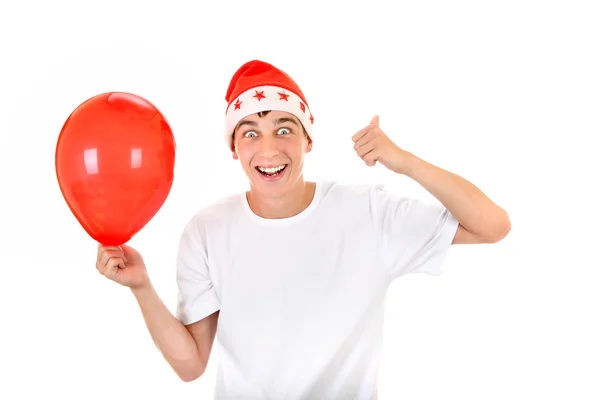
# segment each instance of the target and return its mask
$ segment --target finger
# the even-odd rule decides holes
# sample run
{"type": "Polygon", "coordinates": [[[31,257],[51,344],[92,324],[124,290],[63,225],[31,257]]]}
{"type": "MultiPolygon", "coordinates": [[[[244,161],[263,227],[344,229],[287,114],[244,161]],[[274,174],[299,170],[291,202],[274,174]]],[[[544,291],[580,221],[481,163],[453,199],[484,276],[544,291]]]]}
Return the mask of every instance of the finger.
{"type": "Polygon", "coordinates": [[[100,259],[97,263],[97,268],[100,272],[104,274],[112,269],[117,268],[125,268],[125,263],[124,256],[120,250],[104,250],[102,254],[100,259]]]}
{"type": "Polygon", "coordinates": [[[97,261],[99,261],[105,248],[101,243],[98,243],[97,252],[97,261]]]}
{"type": "Polygon", "coordinates": [[[372,119],[370,123],[372,125],[379,126],[379,115],[375,115],[372,119]]]}
{"type": "Polygon", "coordinates": [[[100,243],[98,243],[97,250],[98,257],[100,257],[103,251],[108,250],[115,250],[119,248],[118,246],[107,246],[103,245],[100,243]]]}
{"type": "Polygon", "coordinates": [[[110,277],[115,275],[126,266],[121,258],[114,257],[109,259],[105,265],[99,269],[99,272],[106,277],[110,277]]]}
{"type": "Polygon", "coordinates": [[[363,156],[363,159],[366,165],[370,167],[375,166],[377,162],[377,158],[378,158],[376,153],[374,150],[369,152],[363,156]]]}
{"type": "Polygon", "coordinates": [[[125,244],[121,244],[123,245],[118,246],[122,253],[123,253],[124,259],[127,264],[128,260],[128,255],[131,256],[133,257],[131,258],[135,258],[135,254],[134,252],[135,250],[129,246],[125,244]]]}
{"type": "Polygon", "coordinates": [[[361,147],[370,142],[376,142],[377,134],[380,131],[376,130],[372,130],[367,133],[355,142],[354,149],[357,150],[361,147]]]}
{"type": "Polygon", "coordinates": [[[100,261],[104,253],[108,251],[109,252],[119,252],[126,262],[127,260],[125,254],[121,246],[105,246],[99,245],[98,250],[98,254],[97,261],[100,261]]]}
{"type": "Polygon", "coordinates": [[[102,264],[106,264],[110,259],[115,258],[122,260],[124,262],[125,260],[122,251],[118,250],[105,250],[102,255],[100,262],[102,264]]]}
{"type": "Polygon", "coordinates": [[[375,147],[375,143],[372,141],[367,141],[361,146],[355,149],[359,157],[364,158],[364,156],[373,151],[375,147]]]}
{"type": "Polygon", "coordinates": [[[359,140],[375,128],[374,126],[370,125],[362,129],[355,133],[352,137],[353,142],[357,142],[359,140]]]}
{"type": "Polygon", "coordinates": [[[98,264],[97,269],[99,273],[103,275],[108,277],[116,274],[119,270],[123,269],[125,264],[122,259],[117,257],[113,257],[108,260],[106,264],[98,264]]]}

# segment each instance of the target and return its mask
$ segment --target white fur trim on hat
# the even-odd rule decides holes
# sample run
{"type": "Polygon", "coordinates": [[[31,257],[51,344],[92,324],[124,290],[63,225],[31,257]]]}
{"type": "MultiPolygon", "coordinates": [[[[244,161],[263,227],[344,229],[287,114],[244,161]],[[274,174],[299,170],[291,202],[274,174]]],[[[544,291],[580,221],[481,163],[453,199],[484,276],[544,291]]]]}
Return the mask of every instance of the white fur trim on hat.
{"type": "Polygon", "coordinates": [[[226,117],[224,138],[228,144],[231,144],[232,139],[235,128],[240,121],[247,116],[263,111],[282,111],[287,112],[297,117],[302,124],[309,137],[313,140],[313,129],[312,131],[313,120],[312,115],[307,105],[301,98],[291,91],[275,86],[258,86],[250,89],[242,93],[238,98],[231,102],[226,112],[226,117]]]}

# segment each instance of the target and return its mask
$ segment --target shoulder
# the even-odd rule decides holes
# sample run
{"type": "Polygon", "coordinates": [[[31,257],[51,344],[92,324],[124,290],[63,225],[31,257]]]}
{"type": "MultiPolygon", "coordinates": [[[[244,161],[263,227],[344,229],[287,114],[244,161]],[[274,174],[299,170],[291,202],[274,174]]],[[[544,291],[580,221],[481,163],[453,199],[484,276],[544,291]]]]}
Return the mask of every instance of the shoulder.
{"type": "Polygon", "coordinates": [[[377,202],[378,197],[384,196],[389,193],[386,188],[386,184],[376,183],[350,182],[335,181],[327,181],[321,183],[322,197],[326,203],[341,205],[360,206],[372,208],[373,204],[377,202]]]}
{"type": "Polygon", "coordinates": [[[384,185],[374,183],[331,181],[321,182],[321,200],[320,202],[321,212],[332,218],[342,218],[351,220],[353,224],[363,224],[372,225],[380,212],[376,209],[381,207],[379,198],[381,195],[376,193],[386,189],[384,185]]]}
{"type": "Polygon", "coordinates": [[[429,215],[435,218],[448,211],[435,199],[429,200],[409,196],[397,190],[390,189],[388,185],[381,183],[352,183],[337,181],[322,182],[323,201],[330,209],[334,208],[340,212],[345,213],[353,212],[355,216],[365,212],[372,219],[378,222],[383,218],[399,218],[411,215],[422,216],[429,215]]]}
{"type": "Polygon", "coordinates": [[[189,234],[193,233],[197,234],[211,227],[216,227],[222,225],[228,221],[233,217],[235,218],[235,214],[241,211],[241,199],[245,194],[241,192],[224,197],[205,206],[193,214],[188,220],[184,228],[184,234],[189,234]]]}
{"type": "Polygon", "coordinates": [[[381,184],[377,184],[356,182],[332,181],[325,181],[320,183],[321,185],[324,198],[331,197],[337,197],[361,199],[369,199],[373,194],[376,191],[385,189],[385,185],[381,184]]]}

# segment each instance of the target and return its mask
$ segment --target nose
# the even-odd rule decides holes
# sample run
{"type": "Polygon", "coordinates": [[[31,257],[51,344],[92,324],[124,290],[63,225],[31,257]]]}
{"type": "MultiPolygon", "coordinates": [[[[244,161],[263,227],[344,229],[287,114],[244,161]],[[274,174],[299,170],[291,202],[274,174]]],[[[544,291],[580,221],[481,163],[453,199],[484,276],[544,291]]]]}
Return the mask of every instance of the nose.
{"type": "Polygon", "coordinates": [[[279,147],[276,138],[269,135],[266,135],[261,137],[259,144],[259,152],[262,157],[267,158],[272,158],[279,154],[279,147]]]}

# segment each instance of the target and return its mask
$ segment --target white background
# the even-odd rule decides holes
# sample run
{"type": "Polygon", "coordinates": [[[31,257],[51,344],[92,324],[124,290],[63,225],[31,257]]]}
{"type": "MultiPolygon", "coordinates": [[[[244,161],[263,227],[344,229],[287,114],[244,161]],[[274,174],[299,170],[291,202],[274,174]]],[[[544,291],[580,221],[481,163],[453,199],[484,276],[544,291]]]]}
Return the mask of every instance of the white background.
{"type": "Polygon", "coordinates": [[[211,399],[217,357],[212,357],[207,374],[191,384],[180,382],[153,345],[130,291],[100,276],[94,268],[96,245],[77,223],[60,194],[54,170],[54,152],[60,128],[72,110],[89,97],[108,91],[128,91],[144,97],[158,106],[172,125],[178,143],[175,182],[168,200],[152,221],[130,242],[144,254],[154,284],[170,310],[175,308],[174,258],[181,229],[193,213],[217,198],[246,188],[245,176],[221,141],[225,92],[231,75],[243,63],[256,57],[281,67],[301,85],[315,116],[316,144],[307,161],[306,178],[387,183],[408,196],[430,196],[415,184],[380,167],[368,168],[354,154],[350,137],[379,113],[382,127],[399,145],[429,161],[468,178],[509,211],[514,230],[498,245],[453,248],[440,277],[410,276],[396,282],[390,289],[380,385],[381,399],[600,399],[600,263],[598,259],[598,150],[600,91],[600,15],[590,1],[429,1],[393,3],[373,0],[337,7],[324,2],[289,1],[163,2],[122,1],[6,1],[0,7],[0,172],[1,176],[0,399],[139,399],[144,398],[211,399]]]}

